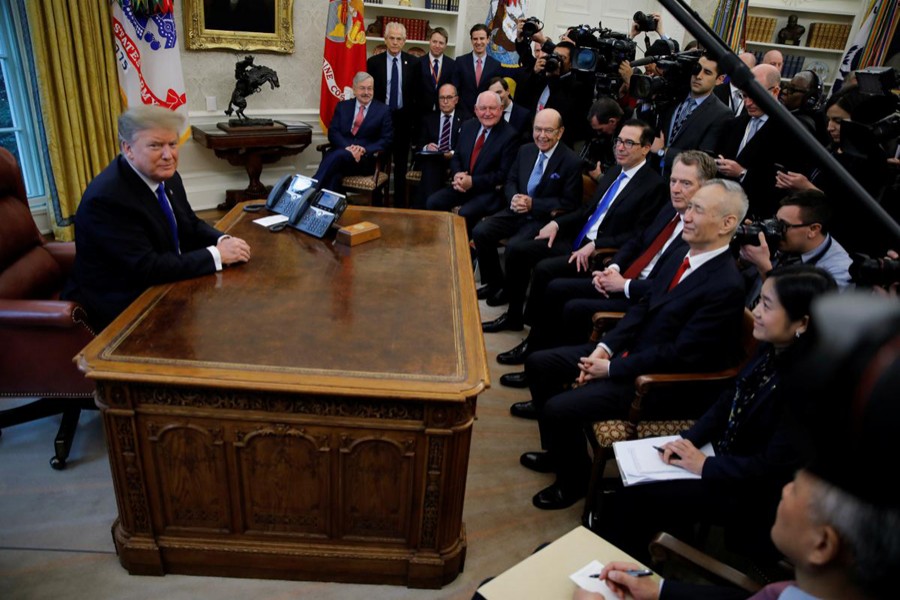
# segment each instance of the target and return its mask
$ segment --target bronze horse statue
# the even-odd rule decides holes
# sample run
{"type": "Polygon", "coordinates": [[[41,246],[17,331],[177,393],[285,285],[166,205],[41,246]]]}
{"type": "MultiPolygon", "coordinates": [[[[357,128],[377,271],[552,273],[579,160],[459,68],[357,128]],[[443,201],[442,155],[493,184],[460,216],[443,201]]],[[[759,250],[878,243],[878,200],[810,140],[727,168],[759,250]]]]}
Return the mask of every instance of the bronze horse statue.
{"type": "Polygon", "coordinates": [[[235,73],[236,83],[227,110],[224,111],[226,115],[231,116],[233,111],[239,119],[247,119],[244,110],[247,105],[246,97],[259,91],[267,82],[273,89],[280,86],[277,74],[274,70],[265,66],[253,65],[253,56],[249,56],[235,64],[235,73]]]}

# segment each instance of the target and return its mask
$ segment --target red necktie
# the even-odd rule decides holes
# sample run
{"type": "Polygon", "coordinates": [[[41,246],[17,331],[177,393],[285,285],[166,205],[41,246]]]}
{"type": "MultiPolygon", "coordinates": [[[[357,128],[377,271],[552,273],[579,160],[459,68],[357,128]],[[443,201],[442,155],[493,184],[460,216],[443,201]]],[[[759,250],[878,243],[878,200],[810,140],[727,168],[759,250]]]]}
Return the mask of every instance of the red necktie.
{"type": "Polygon", "coordinates": [[[664,227],[650,245],[626,270],[622,276],[626,279],[636,279],[652,260],[660,251],[665,243],[673,233],[680,219],[680,215],[676,214],[674,218],[664,227]]]}
{"type": "Polygon", "coordinates": [[[486,133],[488,129],[482,128],[481,132],[475,143],[472,155],[470,162],[470,175],[473,171],[478,157],[485,142],[486,133]]]}
{"type": "Polygon", "coordinates": [[[682,277],[685,272],[690,266],[689,257],[685,255],[685,257],[679,268],[675,274],[669,286],[668,290],[671,291],[680,281],[682,277]]]}
{"type": "Polygon", "coordinates": [[[480,81],[482,74],[482,59],[478,58],[476,62],[475,74],[476,82],[476,87],[480,85],[480,81]]]}
{"type": "Polygon", "coordinates": [[[355,136],[358,132],[363,121],[364,117],[364,113],[365,107],[360,105],[359,111],[352,125],[351,134],[355,136]]]}

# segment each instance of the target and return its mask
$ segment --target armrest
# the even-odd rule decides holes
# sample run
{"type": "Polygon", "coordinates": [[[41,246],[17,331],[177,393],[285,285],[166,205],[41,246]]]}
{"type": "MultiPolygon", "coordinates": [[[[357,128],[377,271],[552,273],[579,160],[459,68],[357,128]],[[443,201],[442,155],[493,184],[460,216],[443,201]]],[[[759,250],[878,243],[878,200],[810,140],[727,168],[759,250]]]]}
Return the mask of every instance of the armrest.
{"type": "Polygon", "coordinates": [[[592,318],[593,328],[590,341],[595,342],[599,342],[602,334],[609,330],[619,320],[624,316],[624,312],[601,311],[594,313],[592,318]]]}
{"type": "Polygon", "coordinates": [[[75,242],[49,242],[43,245],[48,252],[60,266],[64,273],[70,273],[74,265],[76,253],[75,242]]]}
{"type": "Polygon", "coordinates": [[[715,583],[726,583],[754,593],[761,589],[762,585],[748,576],[681,541],[667,533],[661,532],[654,537],[649,546],[649,550],[655,564],[661,563],[673,558],[677,558],[689,565],[701,570],[706,577],[715,583]]]}
{"type": "Polygon", "coordinates": [[[75,302],[46,300],[20,300],[0,299],[0,327],[7,328],[41,327],[48,328],[72,328],[78,326],[82,326],[89,330],[86,323],[86,315],[83,308],[75,302]]]}
{"type": "Polygon", "coordinates": [[[331,149],[333,145],[329,142],[327,143],[320,144],[316,146],[316,151],[317,151],[324,155],[326,153],[331,149]]]}
{"type": "Polygon", "coordinates": [[[639,376],[635,381],[635,389],[638,394],[645,394],[652,389],[662,387],[688,382],[707,382],[726,381],[735,377],[739,371],[738,367],[732,367],[724,370],[712,372],[653,374],[647,374],[639,376]]]}

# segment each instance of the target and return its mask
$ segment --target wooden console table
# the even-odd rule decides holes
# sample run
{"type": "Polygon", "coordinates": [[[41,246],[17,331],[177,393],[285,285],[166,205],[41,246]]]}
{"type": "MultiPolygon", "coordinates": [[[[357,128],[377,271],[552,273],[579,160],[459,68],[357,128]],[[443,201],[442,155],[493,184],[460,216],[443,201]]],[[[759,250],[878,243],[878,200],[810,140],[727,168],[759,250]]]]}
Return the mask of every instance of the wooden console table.
{"type": "Polygon", "coordinates": [[[242,213],[240,204],[218,226],[249,241],[254,251],[251,262],[211,275],[149,289],[77,356],[80,366],[97,384],[97,402],[102,411],[119,514],[112,531],[121,564],[132,574],[184,574],[378,583],[437,588],[453,580],[464,566],[466,539],[462,518],[468,458],[477,397],[490,383],[463,219],[445,213],[350,207],[341,221],[346,224],[366,220],[381,225],[382,238],[351,248],[287,229],[274,234],[250,221],[261,214],[242,213]]]}
{"type": "Polygon", "coordinates": [[[300,153],[310,144],[312,137],[311,128],[294,128],[252,129],[245,132],[225,131],[214,125],[194,125],[192,129],[192,138],[207,148],[212,149],[217,157],[224,159],[234,166],[244,166],[249,178],[249,186],[243,190],[226,190],[226,200],[218,205],[219,210],[228,210],[241,201],[267,197],[270,188],[261,183],[260,178],[264,164],[274,163],[283,157],[300,153]]]}

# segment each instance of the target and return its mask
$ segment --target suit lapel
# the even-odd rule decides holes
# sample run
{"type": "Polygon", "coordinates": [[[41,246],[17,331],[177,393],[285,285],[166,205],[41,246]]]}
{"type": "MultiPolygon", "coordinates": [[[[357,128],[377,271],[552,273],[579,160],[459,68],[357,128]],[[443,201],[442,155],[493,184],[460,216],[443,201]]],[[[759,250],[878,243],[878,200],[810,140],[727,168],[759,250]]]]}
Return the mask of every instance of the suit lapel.
{"type": "MultiPolygon", "coordinates": [[[[731,260],[730,254],[726,251],[702,265],[695,271],[690,274],[688,278],[678,284],[673,289],[660,294],[655,294],[649,310],[653,310],[673,300],[686,296],[699,287],[704,286],[709,279],[725,265],[727,260],[731,260]]],[[[680,266],[681,260],[670,260],[666,269],[658,275],[660,284],[668,288],[675,274],[680,266]]]]}
{"type": "MultiPolygon", "coordinates": [[[[556,171],[562,161],[562,152],[560,147],[558,146],[556,150],[550,158],[547,163],[541,178],[536,189],[542,192],[550,183],[550,178],[556,171]]],[[[537,154],[535,154],[535,159],[536,161],[537,154]]]]}
{"type": "Polygon", "coordinates": [[[633,195],[642,193],[642,182],[645,177],[647,172],[645,169],[649,168],[649,163],[645,163],[643,167],[638,170],[622,191],[618,195],[613,203],[608,209],[603,219],[604,223],[608,223],[618,208],[629,202],[633,195]]]}

